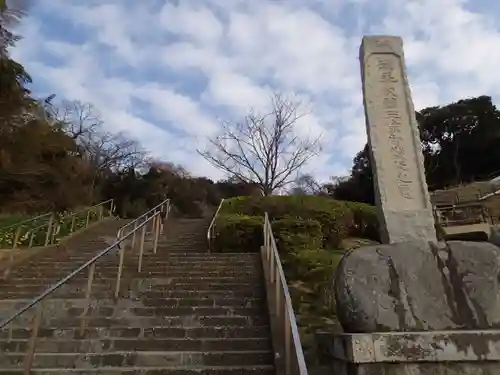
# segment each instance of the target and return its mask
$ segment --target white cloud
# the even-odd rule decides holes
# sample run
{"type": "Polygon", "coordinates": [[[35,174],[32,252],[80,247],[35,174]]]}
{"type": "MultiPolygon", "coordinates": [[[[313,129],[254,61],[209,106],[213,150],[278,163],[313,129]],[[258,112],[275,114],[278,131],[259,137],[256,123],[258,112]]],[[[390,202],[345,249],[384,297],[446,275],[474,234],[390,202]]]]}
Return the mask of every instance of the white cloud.
{"type": "Polygon", "coordinates": [[[240,116],[245,116],[251,107],[257,111],[261,110],[269,106],[270,99],[272,92],[266,88],[258,85],[251,78],[226,70],[213,73],[210,78],[202,97],[205,103],[217,106],[225,106],[236,115],[240,116]]]}
{"type": "Polygon", "coordinates": [[[447,103],[465,96],[487,94],[496,97],[500,94],[500,76],[497,72],[500,61],[500,30],[495,22],[500,13],[480,13],[472,0],[379,0],[376,7],[366,0],[294,0],[282,1],[260,0],[195,0],[183,2],[164,0],[160,6],[153,0],[140,2],[112,0],[86,1],[40,0],[19,29],[25,38],[12,53],[25,65],[35,80],[35,92],[91,102],[101,111],[109,130],[126,130],[137,138],[156,155],[185,166],[196,173],[221,176],[193,151],[204,144],[204,136],[215,132],[218,120],[244,116],[250,108],[266,108],[272,90],[295,93],[306,101],[312,110],[296,127],[302,134],[324,134],[324,152],[306,168],[322,179],[349,171],[351,158],[362,148],[366,140],[358,57],[361,29],[375,33],[401,35],[404,39],[406,60],[416,108],[447,103]]]}
{"type": "Polygon", "coordinates": [[[198,4],[183,2],[176,5],[166,2],[160,13],[160,24],[163,30],[178,36],[185,37],[203,45],[217,43],[220,39],[224,31],[222,23],[213,13],[208,7],[198,4]]]}
{"type": "Polygon", "coordinates": [[[170,125],[180,131],[193,136],[202,136],[211,134],[216,130],[214,121],[211,117],[203,113],[199,104],[194,101],[190,98],[179,93],[166,89],[161,88],[153,84],[146,85],[137,87],[133,94],[136,98],[148,103],[157,120],[162,121],[169,121],[170,125]]]}

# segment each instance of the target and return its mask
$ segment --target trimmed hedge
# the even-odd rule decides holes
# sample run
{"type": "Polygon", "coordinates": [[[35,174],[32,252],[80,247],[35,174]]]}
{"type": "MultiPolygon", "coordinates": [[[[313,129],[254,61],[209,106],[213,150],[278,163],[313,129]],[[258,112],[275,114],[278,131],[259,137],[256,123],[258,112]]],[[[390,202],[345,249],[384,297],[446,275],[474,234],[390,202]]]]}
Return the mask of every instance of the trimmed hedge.
{"type": "Polygon", "coordinates": [[[216,252],[258,252],[263,244],[263,217],[254,216],[250,216],[242,214],[221,214],[217,220],[215,228],[215,236],[212,242],[212,249],[216,252]]]}
{"type": "Polygon", "coordinates": [[[322,225],[316,220],[291,217],[285,217],[285,218],[277,220],[271,222],[271,225],[278,249],[280,253],[286,255],[296,250],[304,250],[312,248],[322,248],[323,240],[322,225]]]}
{"type": "MultiPolygon", "coordinates": [[[[237,197],[225,201],[221,209],[221,214],[236,214],[263,217],[267,211],[271,221],[287,218],[314,220],[320,223],[323,236],[323,248],[338,248],[342,240],[349,236],[362,237],[378,240],[378,225],[375,207],[361,203],[339,201],[327,198],[314,196],[271,196],[269,197],[237,197]]],[[[223,221],[218,219],[218,223],[223,221]]]]}

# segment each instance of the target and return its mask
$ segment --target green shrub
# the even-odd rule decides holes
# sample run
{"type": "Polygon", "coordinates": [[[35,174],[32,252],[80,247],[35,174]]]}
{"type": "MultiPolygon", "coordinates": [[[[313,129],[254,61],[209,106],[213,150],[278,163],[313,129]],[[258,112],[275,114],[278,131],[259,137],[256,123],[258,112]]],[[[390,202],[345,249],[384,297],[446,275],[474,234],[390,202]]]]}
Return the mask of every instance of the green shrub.
{"type": "Polygon", "coordinates": [[[252,216],[236,214],[230,215],[224,214],[219,216],[215,224],[215,235],[211,245],[213,251],[224,252],[258,252],[263,244],[263,218],[258,216],[252,216]]]}
{"type": "Polygon", "coordinates": [[[323,246],[333,248],[338,247],[341,241],[350,234],[351,230],[355,227],[355,219],[352,208],[346,202],[334,200],[328,198],[313,196],[271,196],[269,197],[239,197],[230,199],[225,202],[222,207],[221,212],[229,214],[240,214],[252,216],[263,216],[267,212],[271,220],[279,220],[286,217],[290,217],[315,220],[321,224],[324,241],[323,246]]]}
{"type": "Polygon", "coordinates": [[[285,217],[285,218],[273,221],[271,224],[273,233],[276,241],[279,252],[285,256],[295,251],[299,251],[307,249],[322,247],[323,243],[323,236],[321,224],[315,220],[290,217],[285,217]]]}
{"type": "Polygon", "coordinates": [[[298,293],[299,297],[294,299],[298,302],[302,303],[306,302],[310,303],[310,308],[320,313],[332,314],[334,309],[334,273],[343,255],[342,253],[327,251],[323,249],[313,249],[292,252],[284,267],[287,280],[292,282],[301,281],[308,289],[308,293],[298,293]]]}
{"type": "Polygon", "coordinates": [[[376,207],[364,203],[346,202],[347,205],[353,214],[354,224],[349,234],[356,237],[366,238],[377,241],[380,241],[378,222],[376,207]]]}

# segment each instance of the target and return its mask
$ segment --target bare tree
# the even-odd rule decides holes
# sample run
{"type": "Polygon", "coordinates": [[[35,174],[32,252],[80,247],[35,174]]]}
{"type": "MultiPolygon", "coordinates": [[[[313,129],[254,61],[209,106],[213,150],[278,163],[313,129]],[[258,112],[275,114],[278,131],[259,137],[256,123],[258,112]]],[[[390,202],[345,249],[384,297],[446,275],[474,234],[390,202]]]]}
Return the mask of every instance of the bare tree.
{"type": "Polygon", "coordinates": [[[71,101],[63,100],[60,105],[56,106],[50,103],[50,111],[51,117],[62,125],[66,133],[74,140],[78,143],[85,143],[84,140],[90,138],[90,135],[98,132],[102,130],[103,122],[94,106],[89,103],[85,103],[78,101],[71,101]]]}
{"type": "Polygon", "coordinates": [[[93,169],[98,173],[107,170],[120,170],[126,168],[135,168],[140,166],[145,160],[145,151],[141,148],[136,140],[130,139],[122,133],[113,134],[106,132],[90,133],[86,141],[85,146],[86,158],[90,163],[93,169]]]}
{"type": "Polygon", "coordinates": [[[108,171],[114,171],[126,168],[135,168],[139,167],[144,163],[146,154],[144,150],[140,147],[137,141],[129,138],[123,133],[114,133],[108,132],[103,129],[103,122],[96,108],[91,104],[78,101],[64,101],[58,106],[50,104],[50,110],[52,118],[62,126],[68,136],[76,143],[79,155],[86,163],[92,176],[92,183],[90,189],[90,194],[93,195],[95,186],[99,176],[108,171]]]}
{"type": "Polygon", "coordinates": [[[203,151],[198,151],[207,161],[233,178],[240,181],[259,185],[264,195],[270,195],[275,191],[284,187],[295,179],[300,169],[314,156],[320,151],[320,137],[313,139],[299,137],[294,130],[295,123],[306,114],[300,112],[300,103],[288,99],[279,94],[274,94],[271,100],[271,111],[263,116],[251,113],[241,122],[235,123],[223,122],[220,134],[214,138],[209,138],[209,147],[203,151]]]}
{"type": "Polygon", "coordinates": [[[108,132],[103,129],[103,122],[96,108],[91,104],[78,101],[63,101],[60,106],[51,106],[52,117],[62,125],[67,135],[76,142],[82,158],[87,160],[95,171],[97,173],[107,169],[122,169],[126,167],[135,167],[144,162],[145,152],[139,146],[138,142],[129,138],[122,133],[112,133],[108,132]]]}
{"type": "Polygon", "coordinates": [[[145,160],[146,153],[139,145],[137,141],[127,138],[124,134],[120,133],[114,134],[106,132],[97,132],[93,133],[86,133],[83,144],[83,157],[89,164],[92,175],[92,182],[89,195],[93,195],[97,180],[101,176],[111,171],[115,171],[130,168],[134,169],[142,166],[145,160]]]}
{"type": "Polygon", "coordinates": [[[301,174],[293,183],[293,185],[290,191],[290,195],[315,195],[319,194],[322,190],[322,186],[317,182],[311,174],[301,174]]]}

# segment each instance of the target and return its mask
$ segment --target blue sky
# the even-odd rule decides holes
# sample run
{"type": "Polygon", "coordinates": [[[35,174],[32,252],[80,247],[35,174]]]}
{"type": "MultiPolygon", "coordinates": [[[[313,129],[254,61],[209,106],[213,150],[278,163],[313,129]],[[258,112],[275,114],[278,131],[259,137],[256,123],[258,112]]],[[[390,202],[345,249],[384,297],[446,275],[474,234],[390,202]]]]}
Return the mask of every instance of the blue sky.
{"type": "Polygon", "coordinates": [[[34,80],[33,89],[37,95],[56,94],[58,98],[92,103],[98,109],[108,131],[126,131],[139,141],[155,157],[183,165],[194,174],[218,178],[222,175],[205,162],[194,150],[206,144],[206,136],[215,134],[221,121],[241,119],[250,109],[265,110],[271,91],[294,94],[303,102],[309,114],[296,126],[299,134],[323,134],[323,152],[306,167],[320,180],[346,174],[354,156],[366,142],[358,57],[358,50],[363,34],[389,34],[403,37],[410,84],[416,109],[447,103],[466,97],[487,94],[496,99],[500,93],[500,4],[491,0],[157,0],[37,0],[18,29],[24,38],[12,52],[13,57],[25,65],[34,80]]]}

